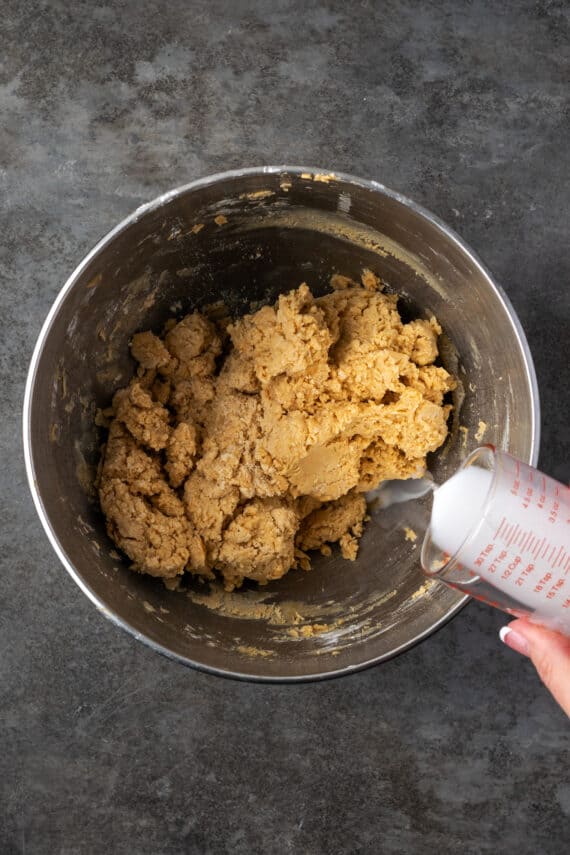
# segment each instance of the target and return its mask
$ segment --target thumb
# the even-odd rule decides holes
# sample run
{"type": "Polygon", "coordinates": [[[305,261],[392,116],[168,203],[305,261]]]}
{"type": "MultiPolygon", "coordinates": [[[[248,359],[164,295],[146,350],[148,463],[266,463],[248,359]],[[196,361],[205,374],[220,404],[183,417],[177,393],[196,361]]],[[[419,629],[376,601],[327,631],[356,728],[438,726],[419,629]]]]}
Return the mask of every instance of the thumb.
{"type": "Polygon", "coordinates": [[[501,640],[508,646],[520,653],[530,658],[544,684],[569,717],[570,715],[570,639],[561,634],[536,625],[525,619],[517,619],[501,629],[500,634],[501,640]]]}

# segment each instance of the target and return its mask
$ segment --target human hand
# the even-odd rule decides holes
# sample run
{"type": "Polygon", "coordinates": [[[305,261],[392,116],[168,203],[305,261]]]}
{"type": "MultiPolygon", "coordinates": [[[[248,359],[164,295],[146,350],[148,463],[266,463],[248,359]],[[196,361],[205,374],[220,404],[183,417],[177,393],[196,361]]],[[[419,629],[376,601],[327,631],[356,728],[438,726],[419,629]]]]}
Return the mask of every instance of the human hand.
{"type": "Polygon", "coordinates": [[[559,633],[551,631],[536,625],[525,619],[517,619],[500,630],[500,637],[503,642],[512,649],[530,658],[544,684],[569,717],[570,715],[570,639],[559,633]]]}

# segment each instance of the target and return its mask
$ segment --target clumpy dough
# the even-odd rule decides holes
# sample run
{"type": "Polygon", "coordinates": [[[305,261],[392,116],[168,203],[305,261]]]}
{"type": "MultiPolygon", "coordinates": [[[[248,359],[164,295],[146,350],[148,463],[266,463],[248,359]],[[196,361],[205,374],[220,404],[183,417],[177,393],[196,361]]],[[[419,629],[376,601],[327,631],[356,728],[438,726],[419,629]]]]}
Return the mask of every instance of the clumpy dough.
{"type": "Polygon", "coordinates": [[[171,587],[184,571],[210,578],[220,573],[229,591],[248,578],[263,584],[281,577],[292,567],[311,567],[307,551],[318,549],[330,555],[330,543],[338,542],[345,558],[355,559],[366,513],[364,494],[384,480],[422,476],[427,453],[440,447],[446,436],[450,406],[442,401],[456,383],[445,369],[435,365],[440,328],[435,318],[403,324],[397,309],[397,296],[383,294],[377,276],[365,270],[361,284],[336,274],[331,281],[332,292],[315,300],[306,284],[280,297],[274,306],[267,306],[232,323],[214,322],[197,312],[167,324],[162,338],[149,331],[134,335],[130,350],[140,366],[129,386],[114,395],[108,438],[99,471],[99,494],[110,537],[128,555],[134,570],[164,578],[171,587]]]}

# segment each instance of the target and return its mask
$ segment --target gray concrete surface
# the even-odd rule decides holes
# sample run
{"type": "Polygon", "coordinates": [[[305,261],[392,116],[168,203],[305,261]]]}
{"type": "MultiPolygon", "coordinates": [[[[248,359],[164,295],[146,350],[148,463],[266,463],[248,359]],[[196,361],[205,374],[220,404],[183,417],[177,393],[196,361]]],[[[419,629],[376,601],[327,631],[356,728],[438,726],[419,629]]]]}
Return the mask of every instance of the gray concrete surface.
{"type": "Polygon", "coordinates": [[[303,163],[374,177],[418,200],[450,223],[476,248],[503,283],[525,327],[535,359],[544,410],[541,467],[560,479],[569,479],[568,450],[569,117],[569,3],[445,0],[437,2],[328,2],[217,0],[94,0],[1,0],[0,5],[0,263],[2,406],[0,633],[0,850],[7,855],[118,853],[441,853],[553,855],[570,851],[570,727],[527,663],[499,645],[500,613],[473,603],[435,636],[394,661],[355,676],[323,684],[278,687],[240,684],[189,671],[152,653],[100,617],[59,565],[38,523],[26,485],[20,436],[21,406],[26,369],[40,325],[66,276],[102,233],[142,202],[179,183],[225,168],[269,162],[303,163]]]}

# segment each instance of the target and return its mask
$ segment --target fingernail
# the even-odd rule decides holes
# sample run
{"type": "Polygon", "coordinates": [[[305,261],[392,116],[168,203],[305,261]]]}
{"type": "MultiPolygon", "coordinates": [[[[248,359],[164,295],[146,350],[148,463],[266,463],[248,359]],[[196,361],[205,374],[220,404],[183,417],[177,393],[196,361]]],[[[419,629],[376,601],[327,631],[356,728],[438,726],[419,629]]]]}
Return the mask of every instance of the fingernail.
{"type": "Polygon", "coordinates": [[[525,656],[529,656],[529,645],[527,640],[524,636],[507,626],[505,626],[500,629],[499,635],[501,640],[506,646],[525,656]]]}

